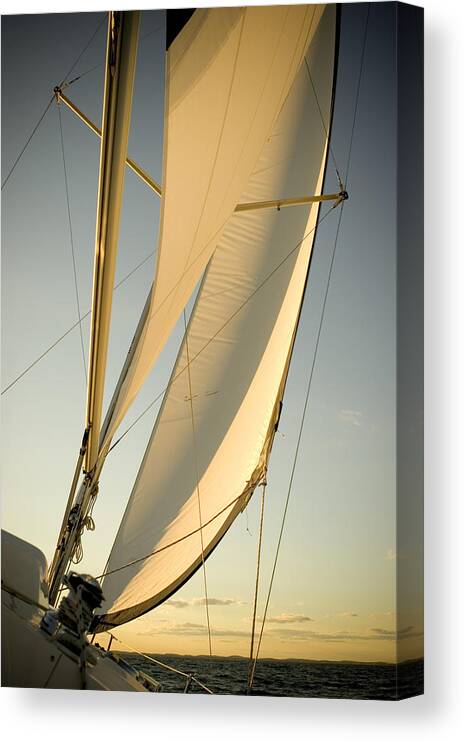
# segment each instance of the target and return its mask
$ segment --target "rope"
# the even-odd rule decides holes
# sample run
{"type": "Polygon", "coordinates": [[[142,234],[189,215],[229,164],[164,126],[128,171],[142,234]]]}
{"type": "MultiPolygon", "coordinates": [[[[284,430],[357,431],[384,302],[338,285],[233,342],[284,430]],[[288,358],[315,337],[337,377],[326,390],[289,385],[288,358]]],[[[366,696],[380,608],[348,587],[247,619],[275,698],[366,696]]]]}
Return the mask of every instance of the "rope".
{"type": "Polygon", "coordinates": [[[85,382],[87,388],[87,372],[83,333],[82,328],[82,321],[78,286],[76,265],[72,225],[70,205],[68,181],[66,163],[64,144],[63,129],[61,111],[60,105],[58,103],[58,112],[60,133],[61,147],[63,166],[68,219],[70,238],[70,242],[73,270],[76,305],[80,335],[80,339],[85,382]]]}
{"type": "MultiPolygon", "coordinates": [[[[52,350],[86,319],[92,313],[89,309],[81,318],[79,321],[74,324],[62,335],[55,341],[10,383],[1,391],[1,395],[5,394],[10,389],[52,350]]],[[[153,250],[139,263],[115,285],[113,290],[115,291],[122,285],[138,270],[154,255],[155,250],[153,250]]]]}
{"type": "MultiPolygon", "coordinates": [[[[252,687],[256,666],[258,660],[269,603],[273,585],[285,523],[300,446],[308,404],[317,355],[325,313],[326,305],[340,230],[344,206],[343,201],[339,215],[333,249],[326,286],[315,347],[305,400],[294,457],[278,541],[265,605],[256,654],[249,682],[249,688],[252,687]]],[[[362,75],[365,55],[370,6],[368,5],[357,86],[352,126],[349,147],[346,174],[346,188],[348,180],[356,120],[358,109],[362,75]]]]}
{"type": "MultiPolygon", "coordinates": [[[[90,511],[83,520],[80,527],[79,531],[76,535],[76,541],[74,549],[72,553],[71,560],[72,564],[79,564],[83,558],[83,554],[82,537],[84,530],[95,531],[95,523],[90,511]]],[[[95,495],[91,508],[92,509],[95,502],[95,495]]]]}
{"type": "Polygon", "coordinates": [[[248,691],[251,689],[253,680],[253,656],[255,633],[256,616],[258,599],[261,552],[263,528],[264,512],[265,499],[266,481],[262,482],[262,492],[260,516],[259,532],[257,558],[256,577],[254,600],[252,624],[249,662],[247,686],[248,691]]]}
{"type": "MultiPolygon", "coordinates": [[[[232,500],[200,527],[193,530],[173,541],[143,556],[122,565],[112,570],[107,570],[105,569],[103,573],[94,578],[99,581],[105,577],[119,572],[154,556],[200,532],[202,528],[205,528],[213,522],[236,503],[243,498],[250,492],[250,487],[247,490],[232,500]]],[[[66,587],[62,587],[57,591],[60,593],[67,589],[66,587]]]]}
{"type": "Polygon", "coordinates": [[[202,565],[204,588],[206,616],[209,646],[209,650],[210,658],[212,655],[212,647],[207,584],[206,566],[204,552],[204,546],[202,520],[201,501],[200,497],[199,478],[195,424],[194,418],[193,397],[189,353],[188,335],[187,331],[186,310],[183,310],[186,351],[187,359],[188,377],[189,401],[191,417],[193,442],[194,459],[195,463],[196,486],[199,520],[199,527],[201,550],[202,565]]]}
{"type": "Polygon", "coordinates": [[[136,649],[120,639],[110,632],[106,631],[105,633],[109,634],[112,638],[114,640],[126,647],[136,654],[161,667],[181,676],[185,677],[196,683],[200,687],[204,689],[208,694],[214,695],[213,691],[211,690],[193,675],[180,670],[150,656],[136,649]]]}
{"type": "Polygon", "coordinates": [[[201,531],[202,528],[205,528],[213,522],[242,498],[250,491],[248,490],[242,493],[231,501],[202,525],[203,526],[193,530],[173,541],[145,555],[112,570],[106,571],[96,577],[95,580],[100,580],[109,575],[119,572],[158,554],[173,546],[174,546],[201,531]]]}
{"type": "Polygon", "coordinates": [[[83,558],[82,536],[85,530],[91,531],[95,531],[95,522],[92,515],[98,493],[98,486],[96,486],[91,493],[91,498],[88,507],[87,515],[83,518],[76,533],[76,540],[70,559],[72,563],[79,564],[83,558]]]}

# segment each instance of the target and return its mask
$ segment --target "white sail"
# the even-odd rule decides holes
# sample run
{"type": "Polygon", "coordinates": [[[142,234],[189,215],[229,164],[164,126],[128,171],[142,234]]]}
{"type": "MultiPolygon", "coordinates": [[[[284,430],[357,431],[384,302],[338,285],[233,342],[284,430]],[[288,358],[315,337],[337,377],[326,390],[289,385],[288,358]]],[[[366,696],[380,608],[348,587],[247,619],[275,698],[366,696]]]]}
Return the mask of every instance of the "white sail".
{"type": "Polygon", "coordinates": [[[153,365],[207,264],[244,189],[266,139],[286,97],[321,18],[325,5],[298,5],[290,6],[198,9],[168,49],[166,64],[165,123],[161,215],[156,275],[146,319],[130,362],[125,368],[105,426],[101,449],[105,456],[106,446],[153,365]]]}
{"type": "MultiPolygon", "coordinates": [[[[109,559],[103,587],[105,600],[98,630],[130,621],[166,599],[202,564],[202,543],[198,526],[202,525],[204,556],[208,556],[265,475],[304,291],[319,208],[314,204],[280,210],[237,213],[231,217],[206,272],[170,382],[109,559]]],[[[321,194],[327,151],[327,141],[307,68],[303,65],[261,154],[241,201],[256,201],[309,193],[321,194]]],[[[329,6],[306,56],[326,127],[329,128],[335,48],[335,6],[329,6]]]]}

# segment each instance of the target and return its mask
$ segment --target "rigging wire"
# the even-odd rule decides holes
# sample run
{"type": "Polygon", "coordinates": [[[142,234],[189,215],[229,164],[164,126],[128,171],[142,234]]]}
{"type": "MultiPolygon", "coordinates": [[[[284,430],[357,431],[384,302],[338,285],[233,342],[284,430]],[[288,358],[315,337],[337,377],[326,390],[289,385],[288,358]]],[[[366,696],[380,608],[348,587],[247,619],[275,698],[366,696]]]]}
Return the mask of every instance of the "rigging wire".
{"type": "MultiPolygon", "coordinates": [[[[18,164],[36,132],[49,110],[55,97],[53,94],[46,107],[23,146],[1,186],[2,191],[18,164]]],[[[85,52],[92,42],[104,21],[106,16],[106,13],[104,17],[99,23],[95,31],[86,45],[79,55],[62,81],[60,87],[63,85],[85,52]]]]}
{"type": "Polygon", "coordinates": [[[78,322],[80,333],[80,340],[83,364],[85,383],[87,388],[87,367],[85,354],[81,312],[78,285],[76,265],[72,225],[70,205],[67,171],[65,154],[61,108],[58,103],[58,112],[60,132],[61,148],[63,165],[65,188],[70,239],[70,244],[73,268],[75,294],[78,322]]]}
{"type": "Polygon", "coordinates": [[[191,375],[187,326],[186,313],[185,307],[183,311],[184,325],[184,333],[187,361],[189,402],[191,418],[193,442],[193,447],[195,467],[196,487],[199,521],[199,527],[204,588],[206,615],[210,658],[212,655],[211,627],[210,622],[208,596],[206,566],[204,548],[202,517],[199,482],[199,469],[198,464],[196,435],[193,404],[193,396],[191,375]]]}
{"type": "MultiPolygon", "coordinates": [[[[104,62],[99,62],[91,68],[78,75],[78,76],[67,82],[65,87],[69,87],[76,82],[80,80],[87,75],[91,73],[104,66],[104,62]]],[[[163,25],[159,25],[140,38],[139,44],[143,41],[148,37],[152,35],[163,28],[163,25]]]]}
{"type": "Polygon", "coordinates": [[[257,559],[256,576],[254,600],[253,611],[251,635],[249,662],[247,686],[247,691],[251,690],[253,676],[252,672],[253,668],[253,659],[254,649],[255,631],[257,607],[259,588],[261,553],[263,529],[264,513],[265,502],[266,480],[262,484],[262,493],[260,513],[259,532],[257,552],[257,559]]]}
{"type": "MultiPolygon", "coordinates": [[[[81,318],[78,322],[75,323],[58,338],[13,380],[1,391],[1,395],[5,394],[8,391],[19,381],[53,349],[63,340],[91,314],[91,310],[88,310],[81,318]]],[[[113,290],[116,291],[121,286],[154,255],[155,250],[153,250],[144,258],[128,273],[117,283],[115,285],[113,290]]]]}
{"type": "Polygon", "coordinates": [[[59,86],[62,87],[65,83],[79,62],[84,54],[90,46],[102,26],[107,18],[107,13],[105,12],[102,19],[99,22],[95,30],[90,38],[82,50],[69,69],[67,73],[62,80],[59,86]]]}
{"type": "Polygon", "coordinates": [[[126,647],[138,655],[157,665],[174,673],[186,677],[210,694],[214,696],[214,692],[200,681],[193,675],[180,670],[138,650],[133,647],[126,642],[117,637],[109,631],[105,631],[112,639],[126,647]]]}
{"type": "Polygon", "coordinates": [[[300,446],[308,404],[318,348],[321,332],[332,271],[344,205],[343,203],[339,215],[334,245],[324,299],[312,364],[306,394],[292,467],[279,535],[273,565],[265,606],[258,642],[256,655],[253,664],[249,677],[248,688],[252,688],[254,676],[260,650],[267,613],[280,550],[292,487],[300,446]]]}
{"type": "MultiPolygon", "coordinates": [[[[68,335],[77,327],[80,326],[81,338],[81,344],[83,347],[81,323],[85,319],[91,314],[90,310],[81,316],[78,308],[79,321],[74,324],[61,336],[54,342],[1,391],[1,396],[11,388],[68,335]]],[[[103,63],[99,63],[77,77],[67,82],[66,81],[77,64],[94,39],[105,20],[106,14],[100,22],[91,37],[71,67],[60,85],[68,87],[87,74],[102,66],[103,63]]],[[[2,191],[39,126],[52,104],[55,97],[54,94],[48,104],[21,151],[1,186],[2,191]]],[[[151,251],[143,260],[114,287],[115,290],[148,260],[153,255],[155,251],[151,251]]],[[[159,25],[143,36],[140,41],[144,40],[155,33],[160,30],[163,26],[159,25]]],[[[62,135],[61,126],[62,128],[61,113],[60,115],[60,132],[62,135]]],[[[84,361],[85,374],[87,378],[87,370],[85,360],[84,361]]],[[[74,255],[73,251],[73,266],[75,270],[74,255]]],[[[64,156],[63,152],[64,169],[65,167],[64,156]]],[[[71,220],[70,222],[70,235],[71,233],[71,220]]],[[[79,304],[79,298],[77,297],[78,306],[79,304]]]]}
{"type": "Polygon", "coordinates": [[[53,94],[46,107],[33,129],[20,152],[19,153],[12,166],[1,186],[1,190],[3,190],[13,172],[20,161],[22,157],[33,137],[49,110],[52,104],[55,97],[53,94]]]}
{"type": "Polygon", "coordinates": [[[329,151],[331,156],[338,181],[340,189],[343,190],[344,188],[331,141],[328,129],[326,125],[316,90],[309,66],[306,55],[304,56],[304,60],[309,79],[311,84],[315,99],[321,121],[322,126],[325,133],[328,144],[329,151]]]}
{"type": "Polygon", "coordinates": [[[352,124],[348,154],[346,169],[346,188],[347,186],[354,138],[354,134],[360,95],[361,83],[363,69],[367,40],[367,35],[370,15],[371,3],[368,3],[363,40],[361,57],[360,66],[357,84],[354,113],[352,124]]]}
{"type": "MultiPolygon", "coordinates": [[[[288,508],[304,426],[317,355],[324,319],[327,301],[339,236],[344,207],[343,201],[339,215],[328,275],[318,330],[306,394],[291,472],[277,545],[273,565],[258,642],[256,654],[249,681],[249,687],[252,687],[254,676],[262,641],[265,623],[277,565],[288,508]]],[[[357,85],[353,117],[347,161],[345,181],[347,185],[348,180],[359,101],[367,38],[367,34],[370,11],[370,4],[368,4],[357,85]]]]}
{"type": "MultiPolygon", "coordinates": [[[[79,321],[71,326],[68,330],[55,341],[0,392],[2,396],[10,389],[22,378],[41,360],[52,350],[89,316],[91,312],[90,309],[87,313],[80,317],[79,321]]],[[[105,21],[107,13],[103,17],[99,22],[94,32],[82,50],[69,69],[62,81],[59,87],[66,85],[66,88],[82,77],[103,64],[101,63],[70,81],[66,82],[72,72],[96,36],[105,21]]],[[[2,190],[19,162],[22,156],[52,104],[56,95],[53,95],[26,142],[1,186],[2,190]]],[[[114,291],[121,285],[135,272],[152,257],[155,251],[151,251],[143,260],[114,287],[114,291]]],[[[141,42],[161,29],[164,25],[159,25],[150,31],[141,38],[141,42]]],[[[81,339],[82,344],[82,331],[80,326],[81,339]]]]}

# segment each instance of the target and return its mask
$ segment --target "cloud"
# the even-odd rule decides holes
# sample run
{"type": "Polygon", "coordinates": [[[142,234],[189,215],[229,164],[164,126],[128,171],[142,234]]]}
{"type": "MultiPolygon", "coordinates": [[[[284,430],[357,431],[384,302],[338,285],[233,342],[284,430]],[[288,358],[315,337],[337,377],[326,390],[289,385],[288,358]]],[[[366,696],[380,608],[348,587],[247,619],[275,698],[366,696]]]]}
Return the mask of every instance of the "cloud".
{"type": "Polygon", "coordinates": [[[294,628],[290,629],[278,628],[280,629],[270,629],[268,635],[277,637],[283,641],[306,641],[337,642],[359,641],[371,637],[363,634],[352,634],[346,631],[332,632],[319,632],[310,630],[306,630],[294,628]]]}
{"type": "MultiPolygon", "coordinates": [[[[281,614],[277,616],[271,616],[267,618],[267,623],[287,624],[288,623],[297,623],[312,622],[315,620],[308,616],[301,614],[296,614],[291,613],[287,614],[281,614]]],[[[262,621],[262,617],[258,620],[262,621]]]]}
{"type": "Polygon", "coordinates": [[[189,606],[191,604],[187,601],[181,600],[168,600],[163,604],[166,606],[170,606],[174,608],[184,608],[189,606]]]}
{"type": "MultiPolygon", "coordinates": [[[[208,605],[220,605],[224,606],[235,605],[242,605],[242,602],[234,598],[216,598],[208,597],[208,605]]],[[[196,606],[202,605],[205,606],[207,601],[204,596],[203,598],[195,598],[191,601],[191,605],[196,606]]]]}
{"type": "Polygon", "coordinates": [[[421,631],[414,631],[415,626],[408,626],[397,632],[379,628],[373,628],[368,632],[353,633],[348,631],[326,632],[319,632],[310,630],[281,628],[277,629],[271,629],[267,632],[269,636],[275,636],[283,641],[319,641],[327,643],[338,643],[368,641],[392,641],[423,636],[421,631]]]}
{"type": "MultiPolygon", "coordinates": [[[[280,626],[276,628],[271,628],[264,631],[264,636],[284,641],[307,641],[329,643],[340,643],[374,641],[392,641],[423,636],[420,631],[415,631],[415,626],[411,625],[404,628],[397,632],[381,628],[372,628],[364,632],[355,633],[347,631],[327,632],[319,632],[308,629],[290,628],[280,626]]],[[[138,632],[139,636],[173,635],[178,636],[205,637],[207,633],[207,626],[202,623],[189,622],[177,623],[161,622],[153,628],[138,632]]],[[[250,639],[250,630],[211,626],[211,636],[226,639],[242,638],[250,639]]]]}
{"type": "MultiPolygon", "coordinates": [[[[181,623],[174,623],[167,625],[156,626],[152,629],[137,633],[140,636],[153,636],[157,634],[195,637],[199,636],[204,637],[208,631],[206,624],[190,622],[185,622],[181,623]]],[[[233,629],[211,626],[211,635],[215,637],[243,637],[250,638],[250,631],[239,629],[233,629]]]]}
{"type": "Polygon", "coordinates": [[[348,409],[340,409],[339,412],[339,417],[342,421],[353,425],[357,427],[361,427],[362,412],[358,410],[348,409]]]}
{"type": "Polygon", "coordinates": [[[396,613],[393,611],[383,611],[385,612],[371,613],[367,617],[376,619],[388,617],[395,617],[396,613]]]}
{"type": "Polygon", "coordinates": [[[343,613],[337,614],[341,617],[347,618],[350,617],[357,617],[360,615],[354,612],[341,612],[343,613]]]}
{"type": "Polygon", "coordinates": [[[397,631],[395,630],[388,630],[381,628],[373,628],[370,630],[377,635],[377,638],[385,639],[400,640],[413,637],[418,637],[422,635],[422,632],[417,632],[413,633],[416,626],[410,625],[397,631]]]}
{"type": "MultiPolygon", "coordinates": [[[[200,598],[194,598],[190,601],[182,600],[169,600],[165,601],[164,605],[170,607],[180,609],[186,608],[190,606],[206,606],[206,600],[204,596],[200,598]]],[[[208,605],[220,605],[224,606],[235,605],[243,605],[243,602],[234,598],[222,598],[208,597],[208,605]]]]}

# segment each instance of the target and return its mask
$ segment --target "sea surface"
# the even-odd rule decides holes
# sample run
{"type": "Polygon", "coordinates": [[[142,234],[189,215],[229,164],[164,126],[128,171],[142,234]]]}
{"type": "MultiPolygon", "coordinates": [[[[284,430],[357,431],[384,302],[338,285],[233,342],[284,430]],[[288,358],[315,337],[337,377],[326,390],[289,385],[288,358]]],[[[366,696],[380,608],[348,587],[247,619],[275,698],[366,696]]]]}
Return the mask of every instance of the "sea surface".
{"type": "MultiPolygon", "coordinates": [[[[252,695],[327,698],[398,700],[423,693],[423,659],[404,662],[398,665],[386,664],[263,659],[257,664],[252,695]]],[[[214,657],[153,654],[154,659],[194,676],[216,694],[233,694],[244,695],[246,691],[248,660],[242,657],[214,657]]],[[[153,663],[137,654],[129,653],[117,653],[135,668],[143,671],[161,683],[163,692],[184,693],[186,678],[153,663]]],[[[188,693],[206,693],[203,689],[192,681],[188,693]]]]}

